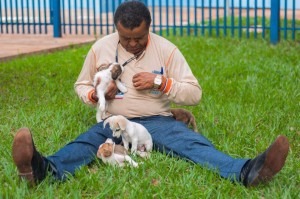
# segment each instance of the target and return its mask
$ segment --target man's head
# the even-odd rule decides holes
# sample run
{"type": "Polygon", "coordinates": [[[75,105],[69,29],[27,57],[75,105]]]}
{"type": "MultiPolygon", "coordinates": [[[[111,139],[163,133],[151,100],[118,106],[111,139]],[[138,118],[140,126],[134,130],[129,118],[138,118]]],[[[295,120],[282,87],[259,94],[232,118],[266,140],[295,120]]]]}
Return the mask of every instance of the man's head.
{"type": "Polygon", "coordinates": [[[114,16],[114,23],[118,31],[119,35],[119,39],[122,46],[130,53],[137,54],[145,49],[147,44],[150,24],[151,24],[151,17],[149,9],[141,2],[137,1],[128,1],[121,4],[117,9],[114,16]]]}
{"type": "Polygon", "coordinates": [[[124,28],[132,30],[135,28],[139,27],[144,20],[147,28],[148,27],[149,29],[151,22],[151,17],[149,9],[141,2],[137,1],[127,1],[123,3],[122,3],[117,9],[114,16],[114,23],[117,28],[119,22],[124,28]]]}

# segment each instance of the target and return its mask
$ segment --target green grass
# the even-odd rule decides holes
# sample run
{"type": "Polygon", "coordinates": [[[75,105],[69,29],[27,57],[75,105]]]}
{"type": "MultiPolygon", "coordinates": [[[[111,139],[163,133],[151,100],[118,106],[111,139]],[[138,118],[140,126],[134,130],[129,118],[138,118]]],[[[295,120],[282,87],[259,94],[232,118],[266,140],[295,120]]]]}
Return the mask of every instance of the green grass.
{"type": "Polygon", "coordinates": [[[29,188],[25,182],[19,181],[16,168],[13,163],[11,155],[11,147],[14,134],[18,128],[26,126],[31,128],[37,148],[46,156],[55,152],[95,123],[95,110],[81,103],[75,94],[73,87],[90,46],[75,47],[54,53],[22,57],[0,64],[0,129],[2,140],[0,146],[1,153],[0,170],[0,198],[295,198],[299,195],[300,181],[300,144],[300,46],[295,42],[283,41],[274,47],[264,40],[242,40],[226,38],[182,37],[169,37],[179,48],[185,56],[203,89],[203,97],[199,106],[187,107],[196,116],[199,130],[203,135],[207,136],[218,149],[235,157],[254,157],[261,152],[280,134],[286,135],[290,141],[290,151],[285,167],[270,183],[249,189],[221,178],[219,175],[197,165],[154,152],[150,160],[146,161],[138,168],[115,168],[105,165],[100,161],[80,169],[75,176],[64,182],[53,181],[50,177],[34,188],[29,188]]]}

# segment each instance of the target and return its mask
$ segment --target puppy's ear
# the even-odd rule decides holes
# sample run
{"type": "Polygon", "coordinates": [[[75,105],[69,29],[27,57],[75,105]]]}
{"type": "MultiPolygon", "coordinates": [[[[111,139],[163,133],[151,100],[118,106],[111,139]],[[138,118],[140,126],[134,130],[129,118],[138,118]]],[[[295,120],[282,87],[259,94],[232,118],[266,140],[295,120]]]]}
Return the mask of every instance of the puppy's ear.
{"type": "Polygon", "coordinates": [[[104,148],[104,154],[103,152],[104,157],[110,157],[111,156],[113,152],[113,148],[112,144],[106,144],[106,146],[104,148]]]}
{"type": "Polygon", "coordinates": [[[103,123],[103,128],[105,128],[107,123],[110,123],[111,117],[110,117],[106,119],[105,119],[103,123]]]}
{"type": "Polygon", "coordinates": [[[118,118],[117,122],[121,130],[124,131],[126,128],[127,119],[126,118],[122,116],[118,116],[118,118]]]}
{"type": "Polygon", "coordinates": [[[101,144],[98,149],[97,153],[97,157],[100,158],[101,158],[101,153],[102,155],[104,151],[103,147],[103,144],[101,144]]]}
{"type": "Polygon", "coordinates": [[[105,70],[109,68],[109,66],[113,63],[110,63],[105,66],[99,67],[98,70],[99,71],[105,70]]]}
{"type": "Polygon", "coordinates": [[[97,157],[101,158],[102,157],[106,157],[106,158],[111,156],[113,152],[113,149],[112,144],[105,143],[103,144],[99,147],[97,154],[97,157]]]}

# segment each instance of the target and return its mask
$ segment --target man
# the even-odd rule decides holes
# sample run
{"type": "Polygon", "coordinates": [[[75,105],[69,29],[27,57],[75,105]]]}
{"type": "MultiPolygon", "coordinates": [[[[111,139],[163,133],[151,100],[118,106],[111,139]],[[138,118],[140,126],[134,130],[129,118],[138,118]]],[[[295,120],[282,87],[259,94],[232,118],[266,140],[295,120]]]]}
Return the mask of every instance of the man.
{"type": "MultiPolygon", "coordinates": [[[[197,105],[201,99],[202,91],[187,62],[176,46],[159,36],[149,32],[151,20],[150,12],[144,4],[137,1],[130,1],[121,4],[115,12],[114,21],[117,32],[104,37],[96,42],[88,53],[81,72],[75,85],[75,89],[80,99],[88,105],[95,106],[98,99],[93,86],[93,77],[98,70],[112,62],[118,62],[126,66],[120,80],[125,84],[128,90],[125,94],[117,94],[116,85],[112,81],[105,96],[108,103],[107,115],[123,115],[132,121],[137,122],[145,126],[152,136],[155,149],[162,152],[171,153],[176,156],[189,160],[218,172],[223,177],[233,181],[237,181],[247,186],[254,186],[262,182],[268,181],[283,168],[290,146],[285,136],[278,136],[266,151],[253,159],[235,159],[219,151],[202,135],[194,132],[182,123],[175,120],[170,111],[170,102],[182,105],[197,105]]],[[[42,181],[48,172],[60,180],[64,180],[67,173],[74,174],[76,169],[93,161],[99,145],[105,142],[106,138],[112,138],[112,133],[108,126],[103,130],[103,123],[100,122],[76,138],[73,142],[69,143],[56,153],[44,158],[35,148],[30,131],[26,128],[20,129],[15,136],[13,144],[13,158],[21,177],[26,179],[33,184],[42,181]]],[[[121,141],[114,138],[117,143],[121,141]]]]}

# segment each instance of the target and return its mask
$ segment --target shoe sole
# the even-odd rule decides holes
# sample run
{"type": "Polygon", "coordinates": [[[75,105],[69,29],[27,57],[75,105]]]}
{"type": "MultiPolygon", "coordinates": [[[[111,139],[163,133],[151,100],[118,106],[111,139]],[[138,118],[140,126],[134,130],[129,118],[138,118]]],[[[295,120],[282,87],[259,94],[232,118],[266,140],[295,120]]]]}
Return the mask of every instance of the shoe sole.
{"type": "Polygon", "coordinates": [[[285,136],[281,135],[280,135],[269,148],[266,154],[266,156],[265,161],[256,178],[255,177],[251,183],[249,183],[249,186],[255,186],[261,183],[262,182],[266,182],[272,179],[282,168],[284,166],[289,149],[289,144],[288,140],[285,136]]]}
{"type": "Polygon", "coordinates": [[[29,129],[25,128],[20,128],[22,129],[19,129],[15,136],[13,141],[12,152],[13,160],[18,169],[20,178],[27,180],[31,185],[34,185],[34,178],[31,163],[33,157],[33,153],[34,151],[32,137],[29,129]]]}

